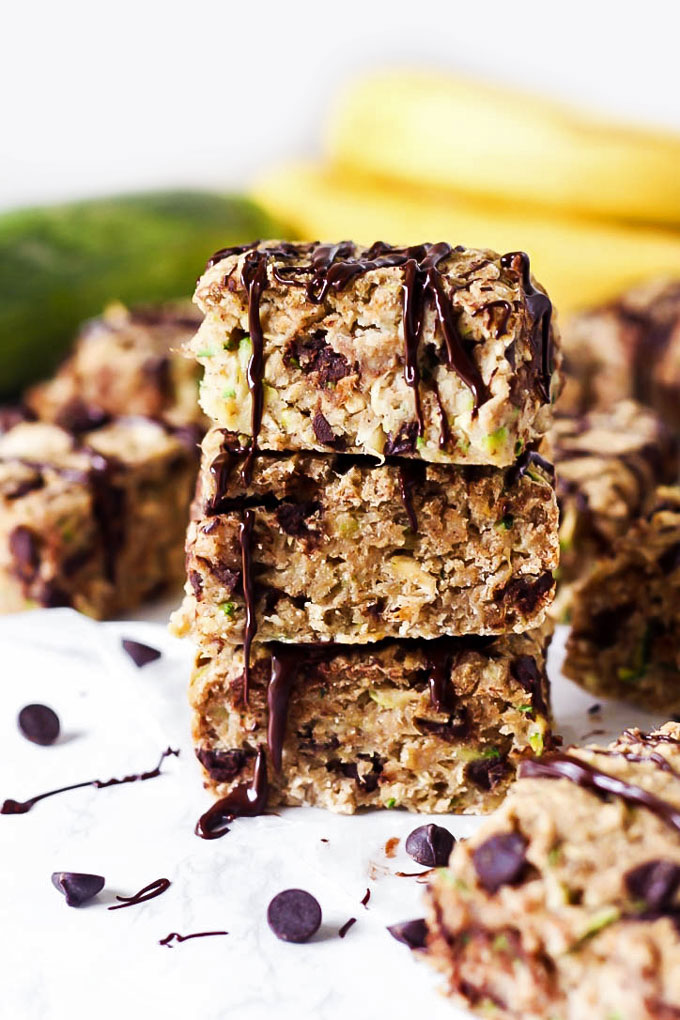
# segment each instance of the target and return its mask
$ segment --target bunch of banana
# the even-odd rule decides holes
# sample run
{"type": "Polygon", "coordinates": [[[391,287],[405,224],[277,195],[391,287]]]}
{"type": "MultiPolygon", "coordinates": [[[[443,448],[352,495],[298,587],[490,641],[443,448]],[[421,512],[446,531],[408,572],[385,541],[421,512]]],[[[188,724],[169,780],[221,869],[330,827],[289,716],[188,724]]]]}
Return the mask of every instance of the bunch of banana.
{"type": "Polygon", "coordinates": [[[647,276],[680,274],[680,137],[596,123],[543,101],[439,75],[387,72],[358,82],[343,96],[331,120],[326,167],[289,167],[260,181],[254,193],[269,211],[292,224],[302,236],[332,238],[352,235],[361,240],[381,239],[406,244],[439,237],[465,245],[529,251],[535,271],[563,312],[606,299],[647,276]]]}

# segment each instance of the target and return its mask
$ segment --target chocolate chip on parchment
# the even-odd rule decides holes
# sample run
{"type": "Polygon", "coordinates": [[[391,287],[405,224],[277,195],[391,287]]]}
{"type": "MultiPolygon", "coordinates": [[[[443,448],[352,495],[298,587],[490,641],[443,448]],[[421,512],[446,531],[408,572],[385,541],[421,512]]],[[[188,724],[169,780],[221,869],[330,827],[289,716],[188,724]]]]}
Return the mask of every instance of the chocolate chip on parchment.
{"type": "Polygon", "coordinates": [[[61,872],[56,872],[51,875],[53,886],[65,896],[67,905],[77,907],[87,902],[99,893],[105,885],[105,879],[101,876],[83,873],[61,872]]]}
{"type": "Polygon", "coordinates": [[[267,920],[272,931],[279,940],[296,943],[303,943],[312,937],[320,927],[322,914],[318,901],[309,893],[300,889],[290,889],[282,892],[273,898],[268,907],[267,920]]]}
{"type": "Polygon", "coordinates": [[[122,646],[125,651],[130,657],[136,666],[140,668],[151,662],[158,660],[162,654],[159,650],[140,642],[129,639],[122,639],[122,646]]]}
{"type": "Polygon", "coordinates": [[[520,833],[503,833],[489,838],[473,851],[473,863],[481,884],[488,892],[493,894],[504,885],[515,884],[521,880],[526,864],[526,841],[520,833]]]}
{"type": "Polygon", "coordinates": [[[427,824],[414,829],[407,838],[405,845],[406,852],[418,863],[428,868],[445,866],[448,862],[452,850],[455,843],[455,837],[445,828],[435,824],[427,824]]]}
{"type": "Polygon", "coordinates": [[[21,732],[29,741],[44,746],[48,746],[54,743],[58,739],[60,731],[60,721],[56,713],[46,705],[38,704],[31,704],[24,707],[20,712],[18,718],[18,725],[21,732]]]}
{"type": "Polygon", "coordinates": [[[423,949],[426,945],[427,931],[427,926],[425,920],[421,918],[399,923],[387,927],[387,931],[398,941],[406,945],[413,950],[423,949]]]}

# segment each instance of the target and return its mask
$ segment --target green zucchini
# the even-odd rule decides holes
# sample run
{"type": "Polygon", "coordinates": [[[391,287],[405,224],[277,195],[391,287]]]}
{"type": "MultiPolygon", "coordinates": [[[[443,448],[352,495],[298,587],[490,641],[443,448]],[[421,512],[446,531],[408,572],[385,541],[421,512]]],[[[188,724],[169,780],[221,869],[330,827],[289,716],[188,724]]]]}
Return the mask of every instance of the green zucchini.
{"type": "Polygon", "coordinates": [[[218,248],[264,237],[282,237],[286,233],[252,202],[241,197],[189,191],[174,191],[112,197],[43,208],[24,209],[0,214],[0,400],[14,399],[25,385],[49,374],[68,350],[80,322],[100,313],[105,304],[115,299],[129,305],[190,296],[208,257],[218,248]]]}

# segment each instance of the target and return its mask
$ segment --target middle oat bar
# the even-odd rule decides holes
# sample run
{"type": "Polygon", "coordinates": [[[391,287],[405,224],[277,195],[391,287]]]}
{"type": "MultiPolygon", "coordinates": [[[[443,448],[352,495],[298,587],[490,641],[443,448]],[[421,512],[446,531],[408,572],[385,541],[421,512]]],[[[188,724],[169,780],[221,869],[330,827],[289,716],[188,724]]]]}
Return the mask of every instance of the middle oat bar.
{"type": "Polygon", "coordinates": [[[258,641],[361,643],[401,637],[433,639],[445,635],[486,635],[525,631],[541,624],[554,592],[553,572],[558,565],[558,516],[552,467],[539,457],[526,455],[511,468],[469,467],[387,459],[382,465],[365,456],[261,453],[255,460],[250,478],[243,478],[247,452],[235,434],[213,428],[205,438],[195,513],[187,538],[187,583],[183,625],[200,633],[202,641],[243,643],[247,609],[246,591],[250,591],[258,641]],[[249,577],[244,577],[244,517],[249,516],[253,531],[247,536],[249,577]]]}

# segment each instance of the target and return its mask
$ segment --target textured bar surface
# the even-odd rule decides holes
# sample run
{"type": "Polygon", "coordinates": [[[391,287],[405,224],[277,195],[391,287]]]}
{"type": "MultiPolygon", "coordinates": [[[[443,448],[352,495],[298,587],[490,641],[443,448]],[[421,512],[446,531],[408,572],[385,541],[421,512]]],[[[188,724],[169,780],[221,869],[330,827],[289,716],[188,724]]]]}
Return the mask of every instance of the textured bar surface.
{"type": "Polygon", "coordinates": [[[0,612],[16,611],[37,605],[46,606],[68,605],[92,616],[104,617],[130,608],[169,585],[179,584],[183,575],[183,541],[196,470],[196,449],[180,429],[179,434],[143,418],[120,419],[95,431],[75,436],[52,424],[21,422],[0,435],[0,612]]]}
{"type": "Polygon", "coordinates": [[[197,403],[198,372],[195,365],[181,354],[181,348],[199,327],[200,315],[190,304],[149,306],[129,310],[117,304],[108,307],[102,316],[85,324],[78,337],[72,354],[63,364],[54,378],[33,388],[27,395],[27,404],[40,419],[53,422],[68,429],[95,427],[106,417],[137,415],[162,419],[176,425],[193,423],[202,424],[203,418],[197,403]]]}
{"type": "Polygon", "coordinates": [[[280,456],[263,453],[255,459],[251,481],[243,483],[244,451],[235,446],[236,437],[213,429],[205,439],[199,494],[187,540],[187,599],[177,623],[180,630],[193,629],[205,640],[243,643],[245,605],[240,534],[246,506],[255,523],[250,543],[258,640],[363,642],[390,637],[436,638],[444,634],[486,634],[525,630],[540,624],[552,599],[558,557],[557,514],[552,469],[541,459],[525,457],[510,470],[388,460],[380,465],[366,457],[301,453],[280,456]]]}
{"type": "Polygon", "coordinates": [[[199,654],[190,688],[196,753],[203,766],[208,788],[221,797],[252,777],[257,749],[267,744],[269,725],[276,733],[268,748],[269,804],[312,804],[347,813],[362,807],[398,807],[431,812],[487,810],[500,801],[520,759],[551,746],[548,681],[544,670],[548,627],[530,634],[490,639],[443,639],[431,642],[403,641],[357,646],[253,645],[248,705],[244,704],[243,651],[227,646],[213,655],[199,654]],[[277,771],[271,755],[281,747],[281,771],[277,771]]]}
{"type": "Polygon", "coordinates": [[[336,246],[274,243],[216,254],[198,285],[195,298],[206,319],[188,348],[205,368],[200,400],[207,415],[220,425],[247,436],[256,434],[259,447],[276,450],[303,449],[417,457],[432,461],[509,466],[524,448],[541,438],[551,423],[551,402],[559,388],[559,347],[547,296],[534,284],[526,255],[426,245],[401,250],[378,244],[367,250],[347,242],[336,246]],[[262,404],[261,425],[257,406],[254,415],[251,395],[262,404]]]}
{"type": "Polygon", "coordinates": [[[633,401],[620,401],[607,411],[594,411],[582,417],[558,416],[551,434],[553,453],[557,470],[557,488],[560,511],[560,528],[559,609],[567,608],[569,596],[568,588],[576,581],[585,578],[598,560],[609,555],[617,539],[628,531],[657,485],[674,483],[678,475],[678,446],[668,429],[654,413],[633,401]]]}
{"type": "Polygon", "coordinates": [[[680,430],[680,279],[659,279],[639,285],[609,304],[589,310],[567,321],[563,333],[566,383],[560,402],[560,410],[580,414],[595,408],[607,408],[620,399],[632,398],[649,405],[676,431],[680,430]]]}
{"type": "Polygon", "coordinates": [[[680,710],[680,487],[660,487],[646,505],[642,514],[615,545],[611,557],[600,562],[585,581],[574,590],[572,616],[573,625],[568,639],[564,673],[595,694],[622,698],[649,710],[658,709],[670,712],[680,710]]]}
{"type": "Polygon", "coordinates": [[[501,807],[469,839],[456,844],[448,868],[436,872],[427,893],[428,957],[445,975],[451,996],[480,1015],[515,1020],[670,1020],[680,1014],[680,726],[670,723],[650,735],[628,730],[607,749],[571,748],[567,755],[549,755],[520,767],[520,777],[501,807]]]}

